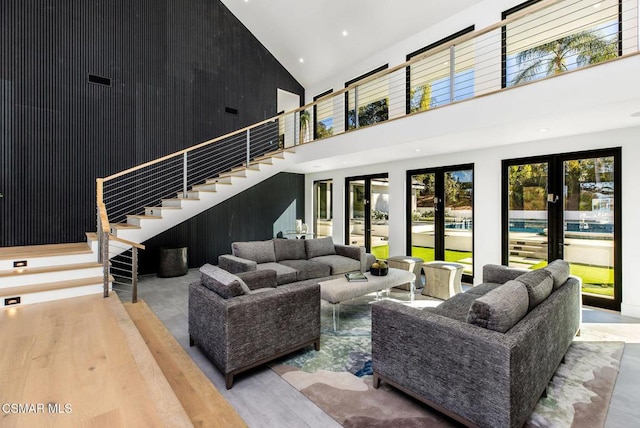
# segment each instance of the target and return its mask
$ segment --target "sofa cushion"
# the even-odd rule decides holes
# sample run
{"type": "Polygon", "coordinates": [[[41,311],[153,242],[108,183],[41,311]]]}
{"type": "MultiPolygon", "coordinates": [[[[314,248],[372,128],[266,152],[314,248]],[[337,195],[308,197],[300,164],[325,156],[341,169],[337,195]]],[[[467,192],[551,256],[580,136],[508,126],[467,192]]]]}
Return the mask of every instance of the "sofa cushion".
{"type": "Polygon", "coordinates": [[[477,296],[482,296],[496,288],[500,287],[503,284],[499,283],[494,283],[489,282],[474,286],[466,291],[465,294],[469,294],[477,296]]]}
{"type": "Polygon", "coordinates": [[[530,311],[547,298],[551,293],[553,286],[553,279],[551,273],[543,269],[539,269],[530,271],[518,277],[515,281],[523,283],[526,287],[529,298],[528,312],[530,311]]]}
{"type": "Polygon", "coordinates": [[[266,241],[236,242],[232,243],[232,253],[234,256],[254,261],[257,263],[267,263],[276,261],[274,245],[273,239],[266,241]]]}
{"type": "Polygon", "coordinates": [[[331,275],[331,269],[329,265],[311,260],[283,260],[278,263],[297,270],[297,281],[325,277],[331,275]]]}
{"type": "Polygon", "coordinates": [[[274,239],[275,257],[278,263],[283,260],[307,260],[305,245],[305,240],[297,239],[274,239]]]}
{"type": "Polygon", "coordinates": [[[472,324],[492,330],[504,333],[512,327],[527,314],[529,299],[526,287],[523,283],[515,280],[510,280],[503,285],[492,290],[483,296],[477,298],[472,304],[469,310],[467,321],[472,324]]]}
{"type": "Polygon", "coordinates": [[[350,258],[338,255],[325,255],[323,256],[315,257],[310,260],[317,262],[325,264],[329,266],[331,270],[331,275],[343,274],[349,272],[360,271],[361,267],[361,264],[359,260],[355,260],[350,258]]]}
{"type": "Polygon", "coordinates": [[[330,255],[335,255],[336,253],[333,241],[331,237],[325,237],[327,238],[312,239],[304,240],[305,244],[307,259],[312,259],[316,257],[330,255]]]}
{"type": "Polygon", "coordinates": [[[448,318],[463,322],[467,322],[467,318],[469,313],[470,308],[473,303],[480,295],[474,295],[467,292],[457,294],[434,308],[425,308],[425,310],[429,309],[429,311],[448,318]]]}
{"type": "Polygon", "coordinates": [[[277,280],[277,284],[280,285],[289,283],[297,281],[297,270],[279,263],[271,262],[269,263],[262,263],[257,265],[257,270],[273,270],[276,272],[277,280]]]}
{"type": "Polygon", "coordinates": [[[227,299],[245,294],[249,294],[250,290],[244,281],[237,276],[215,266],[209,264],[205,264],[200,268],[201,278],[203,285],[225,299],[227,299]]]}
{"type": "Polygon", "coordinates": [[[553,290],[557,289],[565,283],[569,277],[570,273],[570,267],[569,263],[561,259],[557,259],[550,263],[543,269],[551,273],[553,280],[553,290]]]}

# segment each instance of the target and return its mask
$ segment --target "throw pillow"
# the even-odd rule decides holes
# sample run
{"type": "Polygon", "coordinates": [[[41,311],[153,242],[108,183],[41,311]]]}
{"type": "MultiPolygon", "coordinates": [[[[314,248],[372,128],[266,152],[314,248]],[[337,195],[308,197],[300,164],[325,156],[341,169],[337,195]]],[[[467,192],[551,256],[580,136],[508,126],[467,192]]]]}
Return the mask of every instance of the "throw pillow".
{"type": "Polygon", "coordinates": [[[543,269],[539,269],[530,271],[520,276],[515,280],[524,284],[527,290],[529,300],[528,311],[530,311],[542,302],[551,294],[553,286],[553,279],[550,273],[543,269]]]}
{"type": "Polygon", "coordinates": [[[569,277],[570,273],[570,268],[569,263],[561,259],[557,259],[547,265],[543,270],[550,272],[553,278],[553,290],[557,289],[565,283],[569,277]]]}
{"type": "Polygon", "coordinates": [[[215,266],[208,264],[206,264],[200,268],[201,278],[203,285],[212,291],[224,298],[227,299],[245,294],[249,294],[250,290],[246,283],[237,276],[215,266]]]}
{"type": "Polygon", "coordinates": [[[234,256],[254,261],[257,263],[264,263],[275,262],[276,260],[273,240],[269,240],[266,241],[236,242],[232,243],[232,253],[234,256]]]}
{"type": "Polygon", "coordinates": [[[336,255],[335,247],[331,236],[325,238],[312,239],[304,240],[305,244],[307,259],[311,259],[315,257],[323,256],[328,255],[336,255]]]}
{"type": "Polygon", "coordinates": [[[307,258],[306,253],[305,244],[305,240],[297,239],[275,239],[274,242],[276,261],[289,260],[303,260],[307,258]]]}
{"type": "Polygon", "coordinates": [[[515,280],[511,280],[475,300],[471,306],[467,318],[467,322],[488,329],[504,333],[510,329],[524,317],[527,313],[529,300],[527,291],[524,284],[515,280]]]}

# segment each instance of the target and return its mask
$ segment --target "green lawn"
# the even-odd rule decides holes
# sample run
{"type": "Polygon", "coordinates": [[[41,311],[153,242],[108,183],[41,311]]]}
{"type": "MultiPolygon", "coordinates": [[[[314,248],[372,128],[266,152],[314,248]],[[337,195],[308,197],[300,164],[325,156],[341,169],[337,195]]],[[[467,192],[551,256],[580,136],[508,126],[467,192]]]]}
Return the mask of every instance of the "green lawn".
{"type": "MultiPolygon", "coordinates": [[[[582,278],[583,284],[582,291],[588,293],[601,295],[609,297],[613,297],[614,272],[613,268],[585,265],[581,264],[571,263],[570,268],[571,274],[582,278]]],[[[542,261],[532,265],[528,269],[537,269],[547,266],[547,261],[542,261]]]]}
{"type": "MultiPolygon", "coordinates": [[[[614,272],[612,268],[593,266],[571,263],[570,266],[571,274],[581,277],[583,282],[582,292],[596,294],[609,297],[613,297],[614,272]]],[[[412,256],[421,258],[426,261],[434,261],[434,248],[414,247],[412,249],[412,256]]],[[[466,252],[446,250],[445,255],[446,261],[458,262],[465,259],[473,257],[471,252],[466,252]]],[[[372,247],[372,253],[378,259],[387,259],[389,256],[389,245],[382,245],[384,246],[372,247]]],[[[547,265],[546,260],[532,265],[528,269],[538,269],[547,265]]]]}

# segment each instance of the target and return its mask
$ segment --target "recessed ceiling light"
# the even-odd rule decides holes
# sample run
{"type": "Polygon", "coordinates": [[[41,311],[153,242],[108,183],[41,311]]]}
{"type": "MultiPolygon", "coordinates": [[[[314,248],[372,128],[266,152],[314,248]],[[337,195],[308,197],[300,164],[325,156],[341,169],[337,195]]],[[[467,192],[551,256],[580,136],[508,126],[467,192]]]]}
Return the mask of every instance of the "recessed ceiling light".
{"type": "Polygon", "coordinates": [[[414,151],[416,152],[421,152],[421,148],[420,150],[419,148],[414,151]]]}
{"type": "Polygon", "coordinates": [[[304,63],[304,59],[303,58],[299,58],[299,62],[302,63],[304,63]]]}
{"type": "Polygon", "coordinates": [[[322,167],[319,165],[313,165],[312,168],[314,169],[318,169],[322,167]]]}
{"type": "Polygon", "coordinates": [[[547,128],[543,128],[539,129],[539,132],[544,133],[544,132],[548,132],[549,129],[547,128]]]}
{"type": "Polygon", "coordinates": [[[601,3],[599,2],[593,5],[595,6],[592,7],[596,8],[599,8],[601,5],[601,3]]]}
{"type": "Polygon", "coordinates": [[[348,34],[347,30],[343,30],[342,33],[343,36],[347,36],[348,34]]]}

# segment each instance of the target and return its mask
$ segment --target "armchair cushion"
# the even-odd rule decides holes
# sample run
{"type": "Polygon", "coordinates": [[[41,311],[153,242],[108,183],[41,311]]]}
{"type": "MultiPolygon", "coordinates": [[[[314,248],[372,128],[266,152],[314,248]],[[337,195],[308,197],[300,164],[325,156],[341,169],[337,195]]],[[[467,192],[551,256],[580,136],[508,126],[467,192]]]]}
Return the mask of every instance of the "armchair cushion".
{"type": "Polygon", "coordinates": [[[283,260],[306,260],[307,258],[305,247],[305,240],[297,239],[275,239],[274,242],[276,262],[279,262],[283,260]]]}
{"type": "Polygon", "coordinates": [[[316,257],[336,254],[335,246],[331,237],[324,238],[304,240],[305,244],[306,254],[308,259],[312,259],[316,257]]]}
{"type": "Polygon", "coordinates": [[[455,299],[450,299],[446,300],[435,308],[426,308],[423,310],[462,322],[467,322],[467,318],[469,315],[470,308],[479,295],[467,293],[458,293],[455,299]]]}
{"type": "Polygon", "coordinates": [[[553,286],[553,279],[551,273],[543,269],[539,269],[530,271],[522,275],[515,280],[524,284],[528,292],[529,300],[528,311],[530,311],[547,298],[551,293],[553,286]]]}
{"type": "Polygon", "coordinates": [[[553,278],[553,290],[557,289],[566,282],[569,277],[570,273],[570,268],[569,263],[561,259],[557,259],[552,262],[543,269],[550,272],[553,278]]]}
{"type": "Polygon", "coordinates": [[[501,286],[476,299],[470,307],[468,315],[468,322],[494,331],[505,333],[527,314],[529,302],[529,296],[525,285],[519,281],[511,280],[501,286]]]}
{"type": "Polygon", "coordinates": [[[259,264],[262,263],[276,262],[274,243],[273,239],[266,241],[238,242],[232,243],[232,254],[237,257],[254,261],[259,264]]]}
{"type": "Polygon", "coordinates": [[[250,292],[249,288],[245,282],[237,276],[215,266],[208,264],[206,264],[200,268],[201,278],[203,285],[225,299],[236,297],[250,292]]]}

